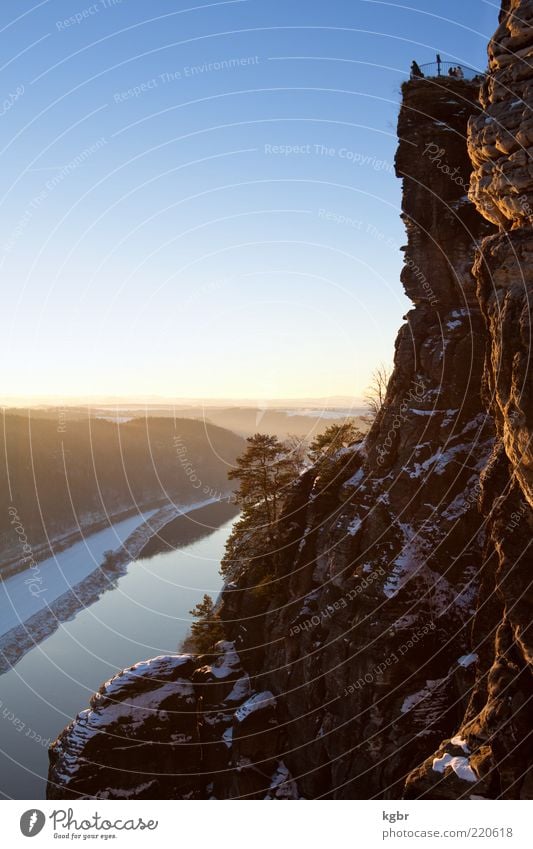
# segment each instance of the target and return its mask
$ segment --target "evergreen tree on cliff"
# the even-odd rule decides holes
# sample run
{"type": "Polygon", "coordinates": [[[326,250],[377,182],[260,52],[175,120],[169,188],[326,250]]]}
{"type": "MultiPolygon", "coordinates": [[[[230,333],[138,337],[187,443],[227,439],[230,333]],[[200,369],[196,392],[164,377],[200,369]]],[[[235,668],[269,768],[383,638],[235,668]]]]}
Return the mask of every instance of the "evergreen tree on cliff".
{"type": "Polygon", "coordinates": [[[310,446],[309,453],[310,459],[312,463],[318,463],[325,458],[331,457],[339,450],[360,441],[364,438],[364,434],[360,431],[352,421],[347,421],[340,423],[335,423],[331,425],[321,434],[317,436],[310,446]]]}
{"type": "Polygon", "coordinates": [[[192,650],[202,653],[210,651],[216,642],[224,638],[224,632],[222,624],[218,615],[215,609],[215,605],[211,596],[205,593],[202,602],[200,602],[189,612],[197,621],[192,623],[190,628],[192,636],[185,641],[184,650],[192,650]]]}
{"type": "Polygon", "coordinates": [[[230,480],[240,480],[240,485],[236,494],[237,502],[243,507],[243,518],[252,518],[260,523],[273,526],[278,518],[281,501],[284,491],[294,478],[294,471],[287,447],[274,436],[258,433],[247,439],[248,446],[244,454],[237,459],[236,467],[227,474],[230,480]]]}
{"type": "Polygon", "coordinates": [[[267,550],[271,550],[277,523],[285,498],[292,483],[298,476],[301,470],[299,464],[295,462],[294,452],[290,444],[280,442],[276,436],[257,433],[247,439],[248,446],[244,454],[239,457],[234,468],[228,474],[229,480],[239,480],[239,487],[236,493],[237,503],[243,508],[240,520],[235,524],[226,544],[226,552],[221,565],[221,573],[228,578],[232,573],[234,563],[239,560],[237,553],[241,545],[245,544],[248,555],[252,560],[258,552],[264,552],[267,540],[267,550]]]}

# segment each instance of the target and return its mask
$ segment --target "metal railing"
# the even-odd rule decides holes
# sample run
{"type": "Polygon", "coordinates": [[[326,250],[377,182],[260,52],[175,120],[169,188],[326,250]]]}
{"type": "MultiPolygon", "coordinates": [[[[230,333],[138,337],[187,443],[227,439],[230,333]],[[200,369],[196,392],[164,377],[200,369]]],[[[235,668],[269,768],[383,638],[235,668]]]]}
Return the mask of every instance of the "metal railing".
{"type": "MultiPolygon", "coordinates": [[[[441,62],[428,63],[420,65],[419,67],[423,77],[449,77],[453,79],[462,79],[471,80],[475,78],[484,76],[484,74],[469,67],[458,63],[448,62],[441,61],[441,62]]],[[[410,78],[414,79],[419,78],[417,74],[412,73],[410,78]]]]}

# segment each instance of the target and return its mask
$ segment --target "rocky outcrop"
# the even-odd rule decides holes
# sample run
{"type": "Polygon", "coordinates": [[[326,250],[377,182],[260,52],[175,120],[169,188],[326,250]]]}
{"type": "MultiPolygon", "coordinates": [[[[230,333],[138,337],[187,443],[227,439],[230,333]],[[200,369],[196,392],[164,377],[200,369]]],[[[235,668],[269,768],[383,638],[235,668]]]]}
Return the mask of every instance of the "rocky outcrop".
{"type": "Polygon", "coordinates": [[[160,656],[133,666],[107,681],[91,699],[89,708],[81,712],[52,745],[47,798],[83,798],[120,799],[153,798],[173,799],[224,798],[298,799],[296,786],[285,764],[276,757],[280,736],[276,698],[269,692],[254,692],[233,643],[221,642],[215,646],[216,655],[208,663],[189,655],[160,656]]]}
{"type": "MultiPolygon", "coordinates": [[[[528,712],[531,700],[528,567],[531,532],[531,345],[530,222],[522,196],[530,203],[527,160],[529,51],[533,2],[506,1],[490,53],[491,69],[478,103],[478,84],[449,78],[419,79],[405,84],[398,128],[397,174],[403,181],[403,218],[408,233],[402,282],[414,305],[397,337],[394,369],[384,405],[364,442],[338,452],[329,464],[306,471],[287,500],[275,543],[249,534],[236,549],[219,611],[232,647],[221,643],[219,660],[188,671],[189,695],[200,706],[181,753],[165,713],[166,686],[151,704],[157,715],[154,744],[173,746],[169,764],[151,749],[147,760],[159,771],[156,784],[129,794],[167,797],[442,798],[532,798],[528,712]],[[228,681],[215,670],[232,668],[228,681]],[[223,658],[239,654],[234,667],[223,658]]],[[[114,702],[92,700],[90,715],[81,714],[52,747],[51,795],[121,793],[123,770],[143,771],[146,721],[125,723],[132,757],[125,760],[119,743],[84,735],[87,722],[112,737],[115,726],[114,702]],[[102,765],[110,750],[116,768],[111,777],[102,765]]],[[[172,676],[175,660],[163,660],[172,676]]]]}
{"type": "Polygon", "coordinates": [[[489,46],[489,72],[480,97],[485,112],[470,119],[468,146],[474,167],[469,194],[483,215],[500,226],[501,232],[483,240],[473,268],[478,284],[477,293],[485,321],[488,345],[484,379],[485,401],[495,423],[497,438],[491,461],[482,475],[482,505],[487,527],[487,541],[483,560],[485,573],[472,638],[479,645],[476,684],[468,706],[456,733],[408,777],[407,795],[447,798],[466,794],[449,759],[467,754],[471,767],[468,792],[487,798],[533,798],[531,716],[533,689],[531,666],[533,659],[531,569],[533,482],[532,430],[533,426],[533,372],[530,365],[533,285],[533,233],[532,226],[533,178],[532,154],[533,150],[533,3],[529,0],[513,0],[504,4],[499,27],[489,46]]]}
{"type": "Polygon", "coordinates": [[[533,138],[533,119],[531,113],[531,100],[533,93],[531,58],[533,47],[533,8],[530,0],[510,0],[502,9],[499,26],[489,45],[489,72],[479,98],[484,111],[470,122],[469,151],[474,169],[471,182],[470,195],[484,216],[506,230],[531,223],[533,216],[533,168],[532,164],[533,138]]]}

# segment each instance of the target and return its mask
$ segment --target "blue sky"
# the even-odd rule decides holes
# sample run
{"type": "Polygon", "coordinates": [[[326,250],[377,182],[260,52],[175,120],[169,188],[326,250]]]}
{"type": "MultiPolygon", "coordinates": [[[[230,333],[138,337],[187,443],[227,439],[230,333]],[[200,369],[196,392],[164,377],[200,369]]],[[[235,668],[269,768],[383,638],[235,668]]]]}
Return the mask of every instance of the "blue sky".
{"type": "Polygon", "coordinates": [[[317,397],[361,394],[376,363],[391,361],[395,335],[409,304],[399,283],[404,235],[399,213],[401,184],[393,172],[400,85],[413,58],[425,64],[439,51],[444,59],[484,69],[487,41],[496,27],[498,4],[484,0],[282,2],[269,0],[203,4],[138,0],[3,1],[0,11],[3,62],[0,136],[1,232],[4,331],[0,342],[4,366],[3,396],[156,395],[207,398],[317,397]]]}

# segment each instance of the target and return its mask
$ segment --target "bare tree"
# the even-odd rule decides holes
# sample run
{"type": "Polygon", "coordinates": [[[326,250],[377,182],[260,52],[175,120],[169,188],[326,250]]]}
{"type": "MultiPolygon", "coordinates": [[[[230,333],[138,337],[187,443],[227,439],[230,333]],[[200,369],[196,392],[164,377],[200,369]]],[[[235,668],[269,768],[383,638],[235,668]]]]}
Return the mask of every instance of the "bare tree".
{"type": "Polygon", "coordinates": [[[371,382],[364,397],[369,413],[371,420],[375,419],[382,407],[386,396],[387,387],[391,376],[392,370],[382,363],[372,373],[371,382]]]}
{"type": "Polygon", "coordinates": [[[306,439],[296,434],[289,434],[284,444],[288,452],[288,458],[293,468],[294,479],[297,479],[306,468],[309,447],[306,439]]]}

